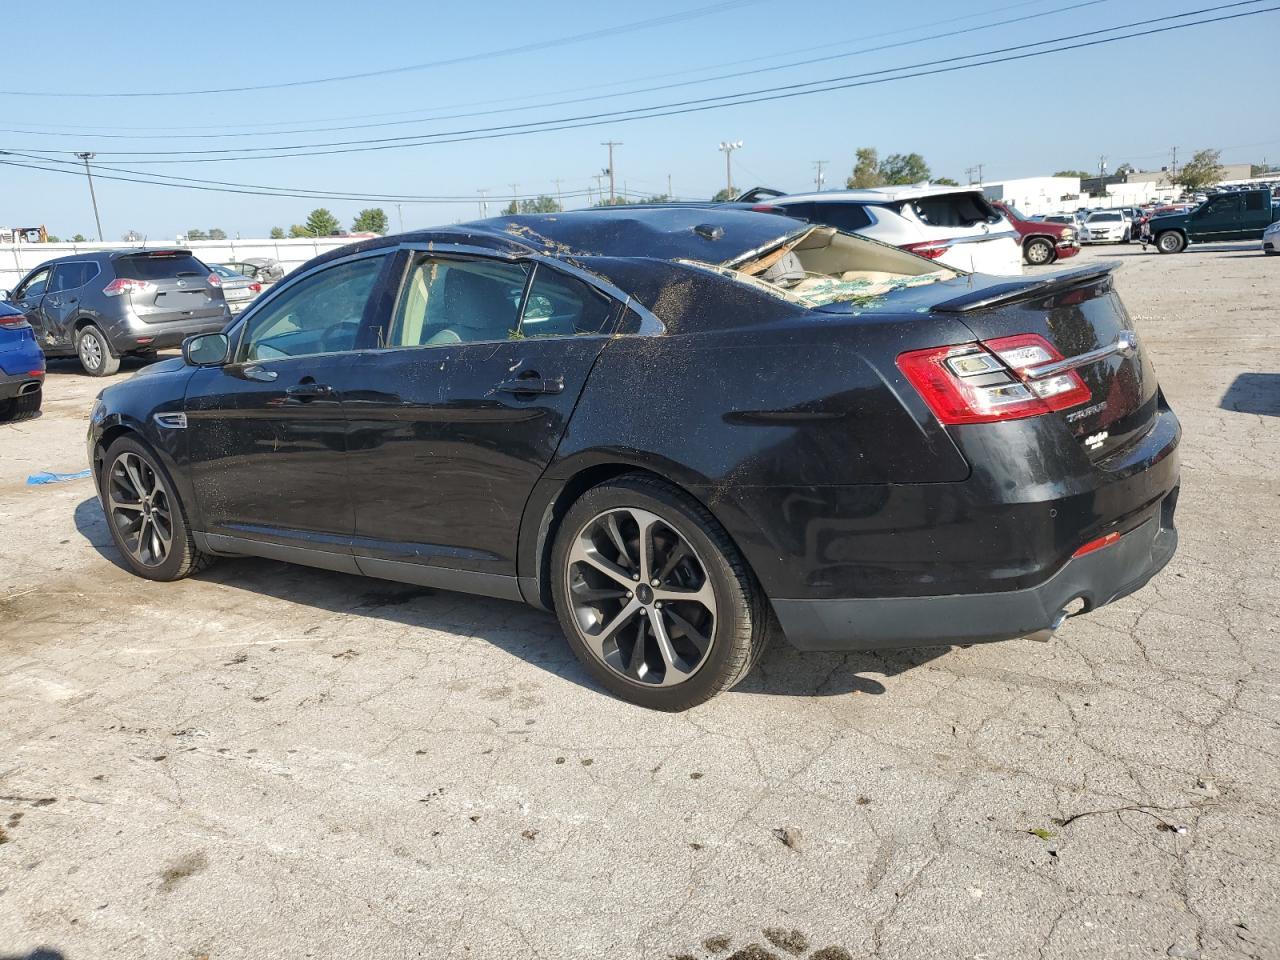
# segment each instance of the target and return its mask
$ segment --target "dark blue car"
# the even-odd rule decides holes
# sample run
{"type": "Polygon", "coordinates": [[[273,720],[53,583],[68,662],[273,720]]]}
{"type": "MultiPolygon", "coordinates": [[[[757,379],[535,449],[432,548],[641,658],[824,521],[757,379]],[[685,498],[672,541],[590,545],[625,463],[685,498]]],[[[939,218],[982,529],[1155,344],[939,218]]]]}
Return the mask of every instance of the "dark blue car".
{"type": "Polygon", "coordinates": [[[4,303],[0,303],[0,421],[31,416],[40,410],[45,369],[44,356],[35,338],[33,330],[22,312],[4,303]]]}

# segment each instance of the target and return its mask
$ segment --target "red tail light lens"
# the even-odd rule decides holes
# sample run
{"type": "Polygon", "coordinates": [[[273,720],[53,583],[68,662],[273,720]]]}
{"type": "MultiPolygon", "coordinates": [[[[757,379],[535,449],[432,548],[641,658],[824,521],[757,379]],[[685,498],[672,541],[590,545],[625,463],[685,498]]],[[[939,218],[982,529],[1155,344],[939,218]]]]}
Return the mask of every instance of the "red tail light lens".
{"type": "Polygon", "coordinates": [[[211,272],[207,278],[207,282],[210,287],[219,288],[222,286],[222,281],[219,275],[215,272],[211,272]]]}
{"type": "Polygon", "coordinates": [[[0,318],[0,328],[11,329],[17,329],[25,327],[29,325],[27,320],[22,316],[17,316],[13,317],[6,317],[0,318]]]}
{"type": "Polygon", "coordinates": [[[937,259],[944,255],[948,248],[947,242],[934,240],[901,245],[901,249],[931,260],[937,259]]]}
{"type": "Polygon", "coordinates": [[[942,424],[983,423],[1034,417],[1089,401],[1092,393],[1074,370],[1036,377],[1035,368],[1062,359],[1061,354],[1040,335],[1026,334],[977,343],[907,352],[898,356],[897,364],[942,424]]]}
{"type": "Polygon", "coordinates": [[[1118,541],[1121,537],[1120,532],[1112,532],[1085,544],[1075,551],[1072,555],[1073,559],[1083,556],[1109,546],[1118,541]]]}
{"type": "Polygon", "coordinates": [[[255,294],[261,292],[262,286],[259,282],[254,282],[249,285],[248,289],[255,294]]]}
{"type": "Polygon", "coordinates": [[[103,290],[105,295],[114,297],[126,294],[142,294],[154,289],[154,285],[148,281],[125,278],[117,278],[109,283],[103,290]]]}

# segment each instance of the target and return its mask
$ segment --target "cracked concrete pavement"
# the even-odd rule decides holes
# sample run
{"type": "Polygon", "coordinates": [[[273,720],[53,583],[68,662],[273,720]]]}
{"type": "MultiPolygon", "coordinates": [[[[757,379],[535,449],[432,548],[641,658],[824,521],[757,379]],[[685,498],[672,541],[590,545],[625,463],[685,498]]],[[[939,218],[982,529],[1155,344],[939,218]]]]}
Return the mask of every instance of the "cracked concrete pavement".
{"type": "Polygon", "coordinates": [[[51,958],[709,958],[1263,958],[1280,956],[1280,491],[1275,466],[1280,457],[1280,264],[1239,243],[1164,258],[1129,247],[1082,253],[1123,260],[1118,282],[1184,428],[1179,554],[1146,590],[1066,625],[1057,638],[879,656],[804,655],[778,646],[741,688],[682,716],[648,713],[605,696],[574,663],[551,616],[521,606],[258,561],[226,562],[177,585],[145,583],[122,570],[88,480],[28,488],[28,473],[82,469],[84,420],[100,384],[55,361],[41,419],[0,428],[0,958],[47,950],[51,958]]]}

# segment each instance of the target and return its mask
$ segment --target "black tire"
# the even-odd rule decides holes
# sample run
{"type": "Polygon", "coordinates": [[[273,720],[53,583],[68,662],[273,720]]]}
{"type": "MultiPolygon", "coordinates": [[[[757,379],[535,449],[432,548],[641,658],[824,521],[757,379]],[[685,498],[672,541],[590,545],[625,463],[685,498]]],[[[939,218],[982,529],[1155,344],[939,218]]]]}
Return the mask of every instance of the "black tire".
{"type": "Polygon", "coordinates": [[[10,398],[0,402],[0,422],[14,422],[33,418],[39,413],[42,401],[42,388],[14,398],[10,398]]]}
{"type": "Polygon", "coordinates": [[[75,341],[77,356],[85,372],[92,376],[99,377],[114,375],[120,368],[120,358],[114,355],[105,335],[96,326],[89,324],[76,331],[75,341]]]}
{"type": "Polygon", "coordinates": [[[1126,245],[1131,243],[1132,235],[1130,230],[1126,230],[1123,236],[1121,243],[1126,245]]]}
{"type": "Polygon", "coordinates": [[[689,709],[738,684],[761,658],[773,632],[771,612],[766,598],[730,536],[704,506],[680,489],[657,478],[638,474],[623,476],[588,490],[571,506],[558,531],[552,554],[551,583],[556,613],[573,652],[595,680],[619,698],[647,708],[673,712],[689,709]],[[587,645],[569,596],[570,548],[583,530],[603,514],[621,507],[651,512],[694,549],[715,599],[716,613],[711,642],[697,668],[687,679],[669,686],[638,682],[609,666],[587,645]]]}
{"type": "Polygon", "coordinates": [[[1186,237],[1177,230],[1167,230],[1158,234],[1154,239],[1157,250],[1162,254],[1173,254],[1182,252],[1186,247],[1186,237]]]}
{"type": "Polygon", "coordinates": [[[1024,245],[1024,258],[1028,264],[1040,266],[1052,264],[1057,258],[1056,248],[1053,243],[1043,238],[1033,238],[1024,245]]]}
{"type": "MultiPolygon", "coordinates": [[[[214,559],[196,547],[185,510],[177,494],[174,484],[156,455],[148,446],[131,436],[124,436],[112,443],[103,457],[102,474],[99,479],[102,504],[112,538],[131,571],[143,578],[159,581],[171,581],[184,578],[207,567],[214,559]],[[128,455],[146,466],[140,471],[144,484],[154,479],[154,488],[162,492],[169,526],[169,546],[165,556],[157,562],[147,562],[130,541],[130,520],[136,513],[141,521],[141,511],[112,507],[114,499],[124,503],[127,499],[128,487],[118,485],[113,473],[118,462],[128,455]]],[[[126,485],[130,482],[127,477],[122,479],[126,485]]]]}

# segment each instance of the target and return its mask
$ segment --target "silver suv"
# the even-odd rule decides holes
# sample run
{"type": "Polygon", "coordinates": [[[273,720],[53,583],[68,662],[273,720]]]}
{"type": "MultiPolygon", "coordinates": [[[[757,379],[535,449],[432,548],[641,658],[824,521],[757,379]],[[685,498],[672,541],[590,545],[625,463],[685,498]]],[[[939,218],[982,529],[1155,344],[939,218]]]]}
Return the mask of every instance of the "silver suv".
{"type": "Polygon", "coordinates": [[[128,354],[149,354],[160,348],[180,346],[186,336],[220,330],[230,318],[218,275],[184,248],[83,253],[52,260],[31,271],[5,299],[25,315],[47,357],[77,355],[86,372],[96,377],[114,374],[119,368],[121,357],[128,354]]]}

